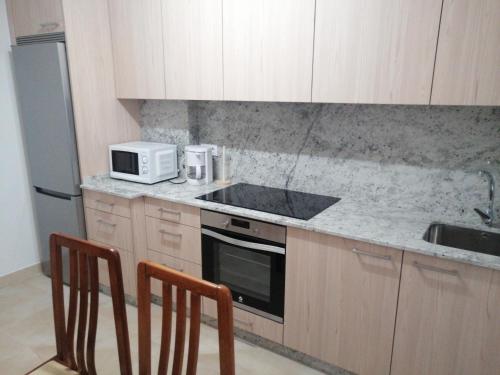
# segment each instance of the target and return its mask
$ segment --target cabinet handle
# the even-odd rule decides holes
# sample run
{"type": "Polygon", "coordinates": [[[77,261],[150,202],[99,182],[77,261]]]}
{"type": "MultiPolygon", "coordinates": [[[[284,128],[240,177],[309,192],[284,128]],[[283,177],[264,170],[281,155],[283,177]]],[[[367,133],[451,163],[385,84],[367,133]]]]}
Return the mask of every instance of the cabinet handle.
{"type": "Polygon", "coordinates": [[[366,256],[383,260],[390,261],[392,260],[392,257],[389,255],[385,255],[368,252],[363,251],[356,248],[353,248],[352,251],[354,253],[361,256],[366,256]]]}
{"type": "Polygon", "coordinates": [[[414,261],[413,264],[416,268],[423,270],[426,270],[435,272],[447,274],[455,276],[458,276],[459,274],[458,270],[450,270],[434,266],[423,264],[417,261],[414,261]]]}
{"type": "Polygon", "coordinates": [[[112,228],[116,227],[117,224],[114,223],[110,223],[104,220],[100,219],[99,219],[96,221],[100,224],[107,225],[105,226],[114,227],[112,228]]]}
{"type": "Polygon", "coordinates": [[[163,212],[164,213],[177,216],[180,218],[181,214],[181,212],[161,207],[157,210],[160,211],[160,216],[163,212]]]}
{"type": "Polygon", "coordinates": [[[238,318],[233,318],[233,320],[237,323],[250,327],[252,330],[253,326],[253,322],[247,322],[242,320],[236,319],[238,318]]]}
{"type": "Polygon", "coordinates": [[[40,25],[42,29],[42,31],[51,31],[56,29],[59,25],[59,23],[57,22],[49,22],[45,23],[40,23],[40,25]]]}
{"type": "Polygon", "coordinates": [[[184,269],[182,268],[178,268],[168,265],[164,263],[161,263],[162,265],[166,267],[174,270],[180,272],[184,272],[184,269]]]}
{"type": "Polygon", "coordinates": [[[99,204],[107,206],[109,206],[112,210],[113,208],[115,204],[116,203],[109,203],[98,199],[97,201],[96,199],[96,203],[99,204]]]}
{"type": "Polygon", "coordinates": [[[160,234],[165,235],[171,236],[174,237],[181,239],[182,238],[182,234],[172,233],[162,229],[160,229],[159,232],[160,234]]]}

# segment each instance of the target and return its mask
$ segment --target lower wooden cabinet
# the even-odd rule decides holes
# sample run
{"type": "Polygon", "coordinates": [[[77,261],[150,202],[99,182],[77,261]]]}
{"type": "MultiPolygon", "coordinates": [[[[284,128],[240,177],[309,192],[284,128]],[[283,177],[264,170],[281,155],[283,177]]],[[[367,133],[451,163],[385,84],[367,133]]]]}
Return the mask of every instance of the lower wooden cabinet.
{"type": "MultiPolygon", "coordinates": [[[[235,327],[253,334],[281,344],[283,343],[283,324],[281,324],[260,316],[243,310],[238,308],[234,307],[233,312],[234,327],[235,327]]],[[[216,302],[205,297],[203,300],[203,313],[208,316],[213,318],[217,318],[217,313],[216,302]]]]}
{"type": "MultiPolygon", "coordinates": [[[[200,265],[189,262],[167,255],[154,251],[148,250],[148,260],[165,266],[180,272],[182,272],[198,278],[202,278],[202,273],[200,265]]],[[[151,283],[151,288],[152,294],[162,297],[162,285],[160,281],[154,279],[151,283]]],[[[173,300],[175,304],[176,298],[176,289],[174,286],[173,291],[173,300]]],[[[190,301],[188,297],[187,302],[187,306],[190,307],[190,301]]]]}
{"type": "Polygon", "coordinates": [[[287,229],[287,252],[284,345],[358,374],[389,374],[395,322],[402,256],[402,252],[382,247],[292,228],[287,229]]]}
{"type": "MultiPolygon", "coordinates": [[[[137,289],[136,284],[136,266],[134,254],[130,252],[115,248],[119,252],[121,264],[124,289],[124,291],[128,296],[136,297],[136,293],[137,289]]],[[[111,286],[110,285],[109,272],[107,263],[104,259],[99,259],[98,262],[99,279],[99,283],[107,287],[111,286]]],[[[108,247],[108,245],[94,241],[92,241],[100,245],[108,247]]]]}
{"type": "Polygon", "coordinates": [[[500,272],[470,265],[423,256],[406,252],[404,258],[393,356],[392,375],[422,375],[468,375],[472,374],[493,375],[500,375],[500,272]]]}

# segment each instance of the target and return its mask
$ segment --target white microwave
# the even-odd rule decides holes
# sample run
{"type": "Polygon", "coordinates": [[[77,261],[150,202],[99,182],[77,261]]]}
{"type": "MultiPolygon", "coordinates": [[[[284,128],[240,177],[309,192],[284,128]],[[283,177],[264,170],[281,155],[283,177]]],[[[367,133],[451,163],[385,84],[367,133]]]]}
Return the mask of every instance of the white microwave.
{"type": "Polygon", "coordinates": [[[109,146],[110,173],[110,177],[125,180],[148,184],[152,184],[157,182],[178,177],[177,154],[177,145],[148,142],[129,142],[109,146]]]}

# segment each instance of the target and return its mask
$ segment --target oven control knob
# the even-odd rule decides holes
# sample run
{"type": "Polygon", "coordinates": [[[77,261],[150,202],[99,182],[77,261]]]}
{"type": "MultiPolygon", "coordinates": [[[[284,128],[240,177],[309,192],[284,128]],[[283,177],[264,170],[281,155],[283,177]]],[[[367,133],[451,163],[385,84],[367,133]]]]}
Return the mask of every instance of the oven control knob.
{"type": "Polygon", "coordinates": [[[241,296],[238,297],[238,302],[241,303],[243,303],[243,297],[241,296]]]}
{"type": "Polygon", "coordinates": [[[228,227],[230,223],[230,222],[231,221],[227,220],[223,222],[222,225],[224,228],[228,228],[228,227]]]}
{"type": "Polygon", "coordinates": [[[259,229],[257,228],[255,228],[253,229],[254,233],[258,234],[259,233],[259,229]]]}
{"type": "Polygon", "coordinates": [[[148,158],[145,156],[143,156],[142,159],[142,163],[145,164],[148,162],[148,158]]]}

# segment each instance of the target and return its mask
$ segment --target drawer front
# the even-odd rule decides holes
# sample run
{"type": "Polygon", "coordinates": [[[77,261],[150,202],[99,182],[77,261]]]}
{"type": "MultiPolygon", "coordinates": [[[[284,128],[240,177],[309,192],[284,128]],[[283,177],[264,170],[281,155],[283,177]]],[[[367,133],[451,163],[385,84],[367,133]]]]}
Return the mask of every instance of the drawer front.
{"type": "Polygon", "coordinates": [[[190,226],[196,228],[200,228],[200,210],[199,208],[177,203],[151,198],[146,198],[145,202],[146,208],[145,206],[146,215],[152,217],[190,226]]]}
{"type": "MultiPolygon", "coordinates": [[[[202,271],[200,265],[195,264],[163,254],[156,252],[157,251],[148,250],[148,259],[151,261],[170,268],[187,274],[201,279],[202,275],[202,271]]],[[[161,282],[153,279],[151,283],[151,288],[152,294],[162,297],[162,293],[161,282]]],[[[173,290],[173,301],[176,302],[176,292],[174,287],[173,290]]],[[[187,298],[187,306],[190,307],[190,300],[188,295],[187,298]]]]}
{"type": "MultiPolygon", "coordinates": [[[[283,324],[278,323],[255,314],[233,307],[234,328],[235,327],[278,343],[283,344],[283,324]]],[[[216,301],[204,297],[203,302],[203,310],[204,314],[216,319],[217,317],[216,301]]]]}
{"type": "Polygon", "coordinates": [[[91,240],[97,241],[112,247],[116,247],[124,250],[131,251],[133,250],[132,230],[131,222],[129,218],[118,216],[88,208],[85,208],[87,231],[88,238],[91,240]]]}
{"type": "Polygon", "coordinates": [[[123,198],[102,193],[88,190],[84,190],[84,206],[93,209],[109,213],[126,217],[131,217],[130,200],[123,198]]]}
{"type": "MultiPolygon", "coordinates": [[[[119,252],[121,264],[124,289],[124,292],[128,295],[135,297],[136,295],[136,273],[135,260],[133,254],[127,251],[116,248],[115,249],[119,252]]],[[[108,287],[110,286],[110,281],[108,265],[106,260],[100,259],[98,261],[99,283],[108,287]]],[[[100,243],[96,241],[92,241],[99,245],[103,246],[107,246],[106,244],[100,243]]]]}
{"type": "Polygon", "coordinates": [[[182,259],[197,264],[201,264],[201,233],[200,229],[195,228],[150,217],[146,217],[147,242],[149,249],[182,259]]]}

